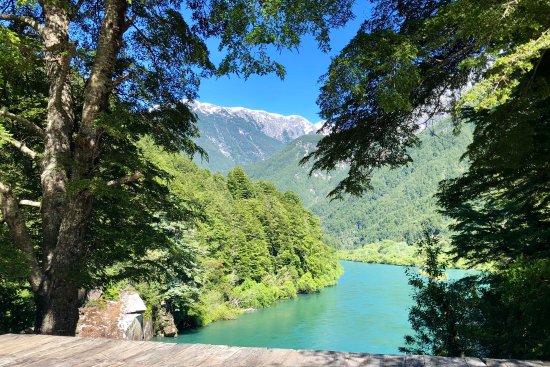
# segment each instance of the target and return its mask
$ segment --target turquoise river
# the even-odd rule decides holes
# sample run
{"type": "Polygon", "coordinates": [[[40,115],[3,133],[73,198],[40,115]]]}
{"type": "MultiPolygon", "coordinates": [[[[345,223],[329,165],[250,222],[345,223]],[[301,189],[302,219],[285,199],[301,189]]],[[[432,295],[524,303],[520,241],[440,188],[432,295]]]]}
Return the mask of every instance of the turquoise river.
{"type": "MultiPolygon", "coordinates": [[[[408,321],[408,309],[412,302],[410,295],[411,289],[407,282],[404,267],[376,264],[368,264],[342,261],[345,272],[336,286],[327,288],[316,294],[302,295],[292,300],[277,301],[272,307],[244,314],[235,320],[219,321],[199,329],[185,332],[176,338],[160,339],[165,342],[218,344],[222,345],[344,351],[392,354],[398,353],[398,347],[403,345],[403,336],[411,331],[408,321]]],[[[460,277],[465,271],[451,270],[449,274],[450,278],[460,277]]]]}

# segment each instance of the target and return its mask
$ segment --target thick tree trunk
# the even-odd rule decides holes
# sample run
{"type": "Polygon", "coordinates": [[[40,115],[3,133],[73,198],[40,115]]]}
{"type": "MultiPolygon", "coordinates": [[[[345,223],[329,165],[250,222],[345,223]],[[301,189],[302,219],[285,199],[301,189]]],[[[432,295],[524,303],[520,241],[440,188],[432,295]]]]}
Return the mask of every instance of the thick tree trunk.
{"type": "Polygon", "coordinates": [[[46,63],[50,86],[42,179],[42,191],[43,264],[44,276],[40,289],[36,294],[37,316],[34,330],[38,333],[62,335],[74,335],[78,319],[78,302],[79,270],[87,252],[85,238],[94,196],[86,187],[74,193],[66,191],[68,182],[92,178],[96,170],[100,154],[100,143],[94,121],[100,113],[105,111],[111,90],[116,58],[122,43],[122,36],[125,30],[125,16],[128,4],[125,0],[106,0],[104,17],[98,42],[95,61],[85,88],[82,115],[78,130],[74,132],[75,116],[69,74],[72,49],[68,36],[70,19],[67,6],[50,5],[44,8],[46,22],[43,30],[46,48],[46,63]]]}
{"type": "Polygon", "coordinates": [[[67,198],[66,189],[71,161],[71,135],[74,125],[74,107],[72,97],[70,81],[70,63],[72,52],[70,48],[68,33],[70,21],[68,10],[68,5],[61,2],[55,2],[44,5],[45,23],[43,30],[44,37],[46,69],[49,81],[49,93],[47,111],[47,124],[45,129],[44,152],[42,163],[41,185],[43,194],[41,207],[43,238],[42,245],[43,261],[47,272],[53,257],[53,252],[57,244],[59,229],[64,215],[67,198]]]}
{"type": "MultiPolygon", "coordinates": [[[[47,123],[44,132],[44,152],[42,162],[41,184],[42,188],[41,214],[42,220],[42,261],[43,275],[40,287],[35,293],[37,312],[34,332],[47,334],[66,335],[74,335],[78,318],[78,284],[71,276],[69,264],[59,258],[66,258],[68,254],[59,254],[59,237],[60,229],[67,214],[69,197],[67,193],[67,184],[70,176],[71,162],[71,135],[73,131],[75,118],[70,79],[70,64],[73,52],[68,35],[70,22],[69,5],[63,1],[57,2],[45,2],[43,10],[45,22],[42,33],[44,39],[46,68],[49,85],[49,93],[47,109],[47,123]]],[[[72,257],[76,258],[77,252],[70,252],[72,257]]]]}
{"type": "Polygon", "coordinates": [[[77,325],[80,305],[78,297],[79,277],[87,251],[85,244],[86,231],[92,207],[92,201],[93,197],[89,191],[84,190],[74,195],[70,195],[57,238],[57,245],[49,268],[45,273],[44,279],[39,290],[36,294],[36,300],[37,312],[35,324],[35,332],[44,334],[67,335],[74,335],[77,325]]]}
{"type": "Polygon", "coordinates": [[[47,334],[73,336],[74,337],[79,315],[78,307],[79,309],[78,287],[75,282],[70,281],[67,276],[52,276],[52,279],[44,279],[41,290],[35,294],[35,300],[37,308],[35,327],[35,332],[41,334],[47,334]]]}

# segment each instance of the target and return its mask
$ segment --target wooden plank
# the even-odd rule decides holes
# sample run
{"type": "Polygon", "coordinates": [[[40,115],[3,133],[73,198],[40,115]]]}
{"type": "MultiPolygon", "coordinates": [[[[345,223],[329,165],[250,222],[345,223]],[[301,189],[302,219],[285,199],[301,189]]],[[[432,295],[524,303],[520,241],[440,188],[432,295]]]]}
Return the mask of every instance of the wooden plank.
{"type": "Polygon", "coordinates": [[[154,348],[148,352],[141,355],[137,355],[130,358],[131,359],[126,360],[130,365],[134,363],[140,363],[146,365],[162,365],[164,361],[172,361],[176,358],[176,354],[182,350],[187,348],[191,345],[185,344],[163,343],[156,343],[152,342],[149,344],[159,344],[158,346],[154,346],[154,348]]]}
{"type": "Polygon", "coordinates": [[[119,367],[125,366],[140,367],[150,366],[167,367],[185,366],[202,367],[242,367],[246,366],[285,367],[440,367],[550,367],[549,362],[496,359],[460,358],[448,358],[432,356],[394,355],[317,351],[292,350],[265,348],[247,348],[198,344],[175,344],[151,342],[139,342],[99,339],[89,339],[40,335],[20,335],[8,334],[0,336],[0,367],[15,366],[44,367],[57,366],[80,367],[110,366],[119,367]]]}
{"type": "Polygon", "coordinates": [[[297,352],[301,355],[302,359],[300,366],[308,367],[321,366],[325,366],[346,367],[347,363],[345,355],[341,353],[330,351],[306,351],[302,350],[297,352]]]}
{"type": "Polygon", "coordinates": [[[208,366],[215,365],[219,359],[219,357],[213,360],[212,356],[215,355],[216,351],[220,351],[220,349],[227,351],[231,350],[231,348],[226,346],[206,345],[195,344],[193,347],[184,350],[178,354],[182,356],[181,360],[185,363],[179,362],[177,366],[208,366]]]}
{"type": "Polygon", "coordinates": [[[438,367],[438,364],[440,364],[438,361],[439,357],[425,355],[424,358],[424,366],[427,367],[438,367]]]}
{"type": "Polygon", "coordinates": [[[168,358],[164,358],[157,360],[159,361],[154,364],[162,367],[169,366],[203,366],[200,362],[208,358],[209,354],[217,347],[212,345],[194,344],[188,344],[183,348],[179,346],[175,346],[175,350],[168,358]]]}
{"type": "Polygon", "coordinates": [[[134,342],[139,344],[139,348],[133,350],[126,353],[122,355],[118,355],[112,360],[115,360],[127,363],[130,365],[141,363],[145,360],[150,359],[154,362],[155,360],[159,360],[160,358],[169,357],[173,353],[172,351],[176,350],[173,345],[168,345],[164,343],[144,342],[134,342]]]}
{"type": "MultiPolygon", "coordinates": [[[[264,348],[251,348],[231,347],[234,348],[238,348],[235,350],[231,349],[231,355],[224,359],[224,366],[229,367],[237,367],[252,366],[256,365],[252,361],[264,348]]],[[[171,367],[182,366],[184,365],[169,365],[171,367]]]]}
{"type": "Polygon", "coordinates": [[[486,365],[481,359],[477,358],[469,357],[465,357],[464,360],[468,367],[486,367],[486,365]]]}
{"type": "MultiPolygon", "coordinates": [[[[70,338],[70,342],[66,345],[58,342],[59,339],[54,341],[58,344],[54,344],[51,349],[41,353],[32,354],[33,357],[37,356],[41,357],[45,357],[55,359],[70,358],[75,356],[80,353],[84,353],[96,344],[93,340],[86,339],[80,338],[68,337],[66,338],[70,338]]],[[[55,337],[58,338],[64,338],[62,337],[55,337]]]]}
{"type": "Polygon", "coordinates": [[[36,344],[33,343],[33,348],[26,348],[21,350],[16,353],[18,357],[30,357],[34,355],[39,355],[40,357],[44,357],[61,353],[66,353],[67,348],[71,347],[80,341],[75,338],[57,338],[53,337],[49,339],[40,340],[40,343],[36,344]]]}
{"type": "Polygon", "coordinates": [[[16,360],[14,357],[8,356],[0,356],[0,367],[8,366],[12,366],[14,365],[16,360]]]}
{"type": "Polygon", "coordinates": [[[389,367],[405,367],[405,355],[399,355],[377,354],[371,354],[369,357],[369,362],[368,366],[374,365],[372,366],[389,367]]]}
{"type": "Polygon", "coordinates": [[[371,355],[366,353],[355,353],[347,352],[349,353],[345,353],[346,361],[348,367],[365,367],[370,366],[369,364],[371,355]]]}
{"type": "Polygon", "coordinates": [[[404,366],[407,367],[424,367],[425,362],[424,357],[425,356],[419,355],[406,355],[405,357],[404,366]]]}
{"type": "Polygon", "coordinates": [[[72,347],[69,350],[71,354],[63,353],[64,358],[69,358],[77,360],[79,359],[86,360],[94,360],[95,355],[99,355],[98,359],[99,358],[105,358],[101,354],[102,352],[112,341],[104,339],[103,340],[91,339],[87,339],[87,343],[72,347]]]}
{"type": "Polygon", "coordinates": [[[114,361],[120,361],[139,353],[142,349],[142,345],[136,342],[136,343],[120,341],[110,341],[105,345],[98,345],[98,340],[93,340],[97,345],[87,349],[84,348],[79,350],[75,353],[75,356],[81,356],[90,359],[103,359],[108,358],[114,361]],[[105,352],[109,349],[109,353],[105,352]]]}
{"type": "Polygon", "coordinates": [[[5,345],[6,345],[12,341],[22,337],[24,335],[22,334],[2,334],[4,335],[0,335],[0,350],[4,344],[5,345]]]}
{"type": "Polygon", "coordinates": [[[487,367],[508,367],[508,366],[505,359],[483,359],[487,367]]]}
{"type": "MultiPolygon", "coordinates": [[[[195,359],[194,361],[197,365],[204,366],[217,367],[226,366],[228,360],[234,355],[239,352],[240,348],[225,346],[221,345],[221,346],[216,345],[209,349],[207,353],[206,358],[200,359],[195,359]]],[[[185,351],[181,352],[183,353],[177,354],[183,357],[180,359],[187,361],[185,357],[185,351]]]]}
{"type": "Polygon", "coordinates": [[[300,350],[280,349],[268,349],[263,353],[263,357],[267,366],[283,366],[300,367],[304,365],[304,357],[300,350]]]}
{"type": "Polygon", "coordinates": [[[0,342],[0,353],[5,354],[11,353],[12,351],[16,351],[28,348],[31,343],[34,346],[42,344],[35,341],[34,335],[16,335],[9,338],[3,338],[0,342]]]}

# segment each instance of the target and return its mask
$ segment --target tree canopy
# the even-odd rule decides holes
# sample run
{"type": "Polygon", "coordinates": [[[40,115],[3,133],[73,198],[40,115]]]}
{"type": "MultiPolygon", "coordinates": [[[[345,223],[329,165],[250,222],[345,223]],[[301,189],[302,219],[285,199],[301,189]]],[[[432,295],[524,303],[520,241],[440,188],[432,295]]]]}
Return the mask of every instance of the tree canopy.
{"type": "Polygon", "coordinates": [[[350,17],[351,0],[279,1],[160,1],[131,2],[124,0],[66,0],[0,1],[0,140],[2,144],[0,155],[0,208],[3,220],[1,228],[2,243],[21,255],[28,269],[28,281],[35,296],[37,309],[36,332],[73,335],[78,317],[78,289],[90,278],[87,270],[99,271],[119,257],[143,254],[147,240],[159,245],[170,241],[159,224],[164,221],[181,220],[186,214],[157,178],[166,175],[145,158],[136,142],[146,135],[168,151],[195,154],[203,151],[189,139],[198,135],[194,117],[185,101],[196,98],[200,78],[231,73],[243,75],[274,73],[284,76],[284,67],[269,56],[271,49],[296,48],[304,34],[313,34],[322,49],[327,49],[329,29],[343,25],[350,17]],[[223,56],[219,65],[212,64],[205,40],[214,37],[223,56]],[[92,258],[100,261],[92,267],[92,258]]]}
{"type": "MultiPolygon", "coordinates": [[[[440,284],[432,279],[412,278],[417,304],[410,313],[416,336],[407,340],[410,351],[458,355],[465,354],[509,358],[548,358],[549,322],[541,304],[549,302],[548,271],[550,244],[549,198],[550,194],[548,121],[549,85],[549,20],[550,2],[537,0],[495,1],[456,0],[377,0],[371,18],[365,21],[358,33],[334,60],[325,76],[318,101],[328,134],[305,160],[314,159],[313,170],[333,170],[342,162],[350,163],[349,173],[330,194],[337,197],[346,193],[361,194],[369,187],[373,170],[382,166],[396,167],[410,162],[409,148],[419,143],[418,131],[430,127],[430,122],[448,114],[454,118],[456,130],[464,122],[474,126],[473,140],[462,159],[471,165],[461,177],[442,182],[437,197],[443,212],[453,219],[452,253],[472,264],[489,263],[493,266],[492,273],[452,285],[440,284]]],[[[427,265],[436,273],[441,266],[435,262],[427,265]]]]}
{"type": "Polygon", "coordinates": [[[373,15],[365,21],[357,34],[332,62],[328,71],[322,79],[323,84],[318,101],[322,117],[326,120],[325,127],[330,133],[306,159],[315,159],[313,170],[332,170],[342,161],[351,163],[349,174],[331,194],[338,195],[346,192],[358,194],[368,187],[373,169],[382,166],[394,167],[409,162],[408,148],[419,143],[415,133],[433,118],[442,114],[450,114],[458,118],[462,107],[469,107],[480,110],[503,104],[532,86],[528,81],[536,78],[542,72],[541,67],[547,47],[549,23],[545,15],[549,10],[548,2],[536,0],[507,1],[443,0],[416,0],[406,1],[380,0],[375,2],[373,15]]]}

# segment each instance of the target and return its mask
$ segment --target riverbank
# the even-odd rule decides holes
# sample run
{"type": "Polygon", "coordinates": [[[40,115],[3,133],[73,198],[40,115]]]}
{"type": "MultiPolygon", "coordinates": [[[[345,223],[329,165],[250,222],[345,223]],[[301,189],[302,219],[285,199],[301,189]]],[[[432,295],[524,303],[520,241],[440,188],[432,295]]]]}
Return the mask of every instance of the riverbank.
{"type": "MultiPolygon", "coordinates": [[[[409,245],[404,242],[397,242],[388,240],[375,243],[367,244],[360,248],[351,250],[341,250],[337,252],[337,256],[341,260],[365,263],[374,264],[381,264],[403,266],[414,266],[418,267],[423,266],[425,261],[423,257],[418,254],[418,248],[413,245],[409,245]]],[[[464,261],[453,262],[448,255],[449,268],[456,269],[470,269],[464,261]]],[[[450,250],[450,246],[445,246],[445,251],[450,250]]]]}
{"type": "Polygon", "coordinates": [[[261,347],[299,349],[318,349],[351,352],[365,352],[389,354],[399,354],[398,348],[404,344],[403,336],[412,332],[408,320],[408,310],[412,303],[410,296],[410,287],[403,267],[389,265],[369,264],[341,261],[345,273],[336,286],[323,289],[319,293],[300,295],[294,299],[278,301],[269,307],[239,316],[236,320],[215,322],[205,327],[191,330],[182,330],[179,336],[173,339],[160,339],[160,341],[179,343],[195,343],[216,344],[249,347],[261,347]]]}

